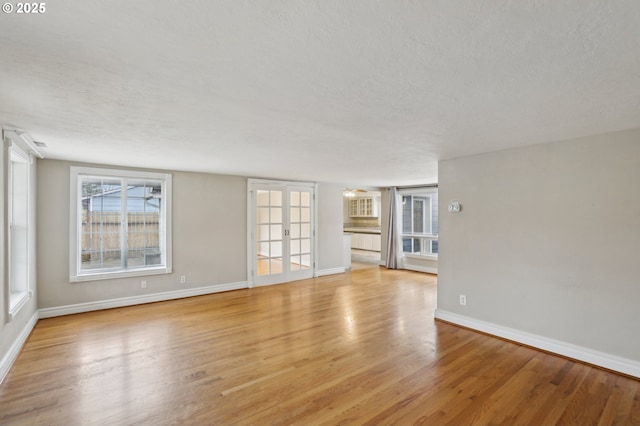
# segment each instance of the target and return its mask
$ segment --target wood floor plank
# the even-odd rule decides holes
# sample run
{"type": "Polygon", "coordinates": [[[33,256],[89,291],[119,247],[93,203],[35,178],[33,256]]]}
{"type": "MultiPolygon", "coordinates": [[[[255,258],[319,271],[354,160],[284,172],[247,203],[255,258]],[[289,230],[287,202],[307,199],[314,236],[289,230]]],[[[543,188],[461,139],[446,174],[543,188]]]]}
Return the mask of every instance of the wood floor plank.
{"type": "Polygon", "coordinates": [[[52,425],[279,424],[359,424],[457,424],[600,424],[605,425],[640,424],[640,381],[434,320],[437,285],[434,275],[372,267],[341,274],[274,286],[256,288],[40,320],[0,389],[0,425],[48,424],[52,425]]]}

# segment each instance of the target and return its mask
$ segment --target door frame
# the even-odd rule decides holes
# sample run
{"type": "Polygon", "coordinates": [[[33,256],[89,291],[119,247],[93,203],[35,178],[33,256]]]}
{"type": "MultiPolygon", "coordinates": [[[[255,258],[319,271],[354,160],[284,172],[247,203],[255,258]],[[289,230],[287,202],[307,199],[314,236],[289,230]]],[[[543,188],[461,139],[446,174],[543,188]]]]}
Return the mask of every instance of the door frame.
{"type": "Polygon", "coordinates": [[[316,269],[317,261],[318,244],[316,231],[317,227],[317,214],[318,210],[317,203],[317,194],[318,184],[314,182],[292,181],[252,178],[248,178],[247,185],[247,281],[249,289],[255,286],[278,284],[290,281],[286,278],[285,281],[269,284],[256,284],[254,280],[255,274],[256,245],[255,236],[255,228],[254,195],[251,188],[255,185],[269,185],[291,187],[302,187],[312,189],[312,199],[311,242],[312,246],[311,261],[311,277],[317,277],[317,271],[316,269]]]}

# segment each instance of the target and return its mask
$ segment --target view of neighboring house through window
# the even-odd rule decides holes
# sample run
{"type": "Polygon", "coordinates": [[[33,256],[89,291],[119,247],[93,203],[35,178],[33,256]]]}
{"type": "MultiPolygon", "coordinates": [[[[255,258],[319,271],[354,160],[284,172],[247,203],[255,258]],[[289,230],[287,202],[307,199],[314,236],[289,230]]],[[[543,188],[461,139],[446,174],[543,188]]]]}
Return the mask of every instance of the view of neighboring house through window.
{"type": "Polygon", "coordinates": [[[8,204],[7,214],[9,285],[9,313],[12,318],[27,301],[31,295],[29,284],[30,260],[29,256],[30,226],[29,181],[31,159],[29,155],[17,146],[13,145],[9,150],[8,175],[8,204]]]}
{"type": "Polygon", "coordinates": [[[400,194],[402,198],[402,243],[404,255],[411,255],[431,257],[436,257],[438,253],[438,197],[437,188],[426,188],[420,189],[403,190],[400,194]]]}
{"type": "Polygon", "coordinates": [[[170,267],[170,254],[168,240],[169,227],[168,216],[168,194],[170,186],[170,175],[152,173],[129,172],[72,168],[72,178],[75,182],[77,218],[75,226],[77,246],[73,255],[76,261],[72,271],[78,280],[88,277],[92,279],[103,276],[139,274],[147,272],[167,272],[170,267]]]}

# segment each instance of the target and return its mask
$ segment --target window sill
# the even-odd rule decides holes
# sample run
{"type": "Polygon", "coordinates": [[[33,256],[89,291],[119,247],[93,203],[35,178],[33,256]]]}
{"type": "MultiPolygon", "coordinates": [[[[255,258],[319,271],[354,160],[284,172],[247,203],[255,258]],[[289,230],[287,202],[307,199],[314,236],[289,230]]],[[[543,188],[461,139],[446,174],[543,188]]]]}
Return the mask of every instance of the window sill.
{"type": "Polygon", "coordinates": [[[169,267],[164,267],[152,268],[148,268],[136,270],[122,270],[110,272],[99,272],[90,274],[70,276],[70,282],[80,282],[104,280],[132,277],[167,274],[172,273],[172,269],[169,267]]]}
{"type": "Polygon", "coordinates": [[[9,311],[9,320],[13,320],[21,309],[25,306],[32,296],[32,291],[28,291],[24,292],[16,293],[11,293],[9,297],[10,306],[9,311]]]}
{"type": "Polygon", "coordinates": [[[415,259],[428,260],[435,261],[439,260],[437,255],[428,255],[410,254],[403,254],[403,258],[404,257],[415,259]]]}

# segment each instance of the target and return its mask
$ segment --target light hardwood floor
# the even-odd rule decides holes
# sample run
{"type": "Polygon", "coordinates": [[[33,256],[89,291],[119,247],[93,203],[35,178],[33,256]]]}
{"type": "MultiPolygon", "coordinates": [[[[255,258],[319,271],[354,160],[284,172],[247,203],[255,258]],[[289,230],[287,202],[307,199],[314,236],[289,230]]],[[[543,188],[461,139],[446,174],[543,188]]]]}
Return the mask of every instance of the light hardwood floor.
{"type": "Polygon", "coordinates": [[[411,424],[533,424],[640,424],[640,381],[434,320],[436,277],[425,274],[374,267],[343,274],[292,283],[41,320],[35,328],[17,362],[0,388],[0,425],[49,424],[53,425],[276,424],[366,424],[370,425],[411,424]]]}

